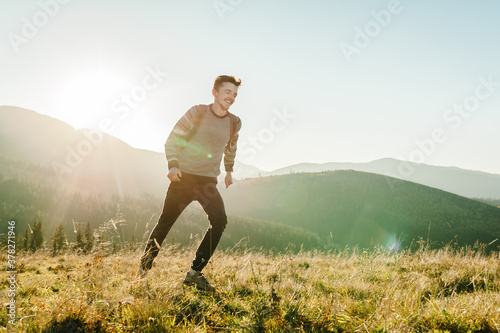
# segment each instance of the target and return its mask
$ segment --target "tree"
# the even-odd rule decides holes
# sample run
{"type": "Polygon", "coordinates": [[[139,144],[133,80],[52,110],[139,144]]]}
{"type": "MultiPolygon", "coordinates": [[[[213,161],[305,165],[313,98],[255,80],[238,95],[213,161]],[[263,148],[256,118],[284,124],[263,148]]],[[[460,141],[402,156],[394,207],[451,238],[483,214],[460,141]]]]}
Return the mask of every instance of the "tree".
{"type": "Polygon", "coordinates": [[[84,234],[81,227],[81,224],[79,223],[76,229],[75,242],[76,243],[75,246],[77,250],[81,250],[84,251],[85,249],[85,239],[84,234]]]}
{"type": "Polygon", "coordinates": [[[43,232],[43,228],[42,221],[38,220],[39,221],[35,221],[33,227],[33,236],[35,248],[35,250],[39,249],[43,245],[44,239],[43,232]]]}
{"type": "Polygon", "coordinates": [[[61,250],[65,248],[65,239],[64,228],[62,224],[59,224],[56,229],[54,234],[52,238],[52,255],[54,256],[61,250]]]}
{"type": "Polygon", "coordinates": [[[43,244],[44,239],[43,234],[43,226],[41,220],[36,220],[33,225],[33,228],[29,228],[31,229],[31,236],[29,237],[28,246],[29,250],[33,251],[34,252],[42,246],[43,244]]]}
{"type": "Polygon", "coordinates": [[[94,236],[92,231],[90,227],[90,223],[88,221],[85,231],[85,245],[84,252],[87,253],[91,251],[93,247],[94,241],[94,236]]]}
{"type": "Polygon", "coordinates": [[[33,235],[33,230],[31,230],[31,232],[28,243],[28,250],[33,251],[31,252],[35,252],[36,250],[36,246],[35,241],[33,235]]]}
{"type": "Polygon", "coordinates": [[[19,240],[19,244],[18,246],[20,251],[25,250],[23,251],[28,251],[29,249],[29,232],[27,227],[23,236],[22,233],[19,240]]]}

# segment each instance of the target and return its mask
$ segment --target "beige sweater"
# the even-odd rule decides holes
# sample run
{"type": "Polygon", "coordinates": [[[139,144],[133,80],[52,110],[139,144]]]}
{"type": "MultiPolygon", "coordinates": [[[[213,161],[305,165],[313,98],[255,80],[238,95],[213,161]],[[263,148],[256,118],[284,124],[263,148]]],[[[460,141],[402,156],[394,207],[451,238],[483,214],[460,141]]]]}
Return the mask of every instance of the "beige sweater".
{"type": "Polygon", "coordinates": [[[222,117],[216,115],[212,109],[212,104],[208,105],[198,105],[191,108],[181,117],[174,127],[165,144],[165,151],[169,169],[173,167],[177,167],[183,172],[196,175],[211,177],[217,177],[220,173],[220,164],[224,155],[225,170],[229,172],[233,170],[237,147],[238,133],[241,128],[241,120],[238,118],[235,134],[230,138],[230,119],[229,115],[222,117]],[[205,112],[202,121],[194,133],[194,123],[196,118],[197,112],[205,112]]]}

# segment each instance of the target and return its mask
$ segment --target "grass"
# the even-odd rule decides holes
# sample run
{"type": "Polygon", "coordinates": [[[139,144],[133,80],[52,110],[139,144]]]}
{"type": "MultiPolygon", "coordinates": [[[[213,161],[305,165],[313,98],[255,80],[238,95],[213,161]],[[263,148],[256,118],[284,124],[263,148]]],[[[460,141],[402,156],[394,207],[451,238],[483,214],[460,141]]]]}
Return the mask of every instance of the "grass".
{"type": "MultiPolygon", "coordinates": [[[[133,277],[137,271],[140,253],[127,253],[107,256],[69,254],[53,257],[44,252],[18,255],[17,296],[17,316],[15,326],[8,327],[13,332],[272,332],[498,332],[500,325],[500,258],[498,253],[486,255],[479,250],[446,248],[439,250],[422,249],[414,253],[405,252],[393,253],[376,250],[370,252],[353,250],[333,253],[303,252],[294,255],[266,254],[256,251],[235,250],[216,253],[204,273],[217,288],[217,293],[206,293],[182,286],[182,281],[194,254],[194,248],[181,248],[173,246],[163,249],[145,280],[134,281],[133,277]]],[[[4,306],[0,313],[0,326],[7,327],[7,311],[4,306]]],[[[2,294],[6,294],[8,283],[4,273],[1,280],[2,294]]],[[[2,256],[3,263],[6,268],[6,257],[2,256]]]]}

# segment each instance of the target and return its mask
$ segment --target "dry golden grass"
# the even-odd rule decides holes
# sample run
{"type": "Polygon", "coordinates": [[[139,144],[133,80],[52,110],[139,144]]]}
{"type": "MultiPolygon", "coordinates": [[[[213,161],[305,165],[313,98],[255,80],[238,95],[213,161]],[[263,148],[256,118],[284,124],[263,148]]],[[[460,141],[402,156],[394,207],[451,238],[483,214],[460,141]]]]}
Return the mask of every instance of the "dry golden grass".
{"type": "MultiPolygon", "coordinates": [[[[434,251],[423,249],[414,253],[390,253],[377,250],[371,252],[349,251],[337,253],[306,252],[293,255],[268,255],[258,252],[235,250],[224,252],[218,251],[204,272],[217,288],[217,293],[206,293],[182,286],[182,281],[194,254],[194,248],[169,247],[163,250],[145,280],[134,281],[140,253],[126,253],[108,256],[68,254],[54,257],[42,252],[30,255],[18,254],[17,299],[17,317],[15,326],[9,326],[12,332],[428,332],[497,332],[500,326],[500,259],[498,253],[487,255],[469,250],[454,251],[448,248],[434,251]]],[[[1,325],[7,326],[6,308],[0,314],[1,325]]],[[[8,284],[4,274],[1,282],[5,295],[8,284]]]]}

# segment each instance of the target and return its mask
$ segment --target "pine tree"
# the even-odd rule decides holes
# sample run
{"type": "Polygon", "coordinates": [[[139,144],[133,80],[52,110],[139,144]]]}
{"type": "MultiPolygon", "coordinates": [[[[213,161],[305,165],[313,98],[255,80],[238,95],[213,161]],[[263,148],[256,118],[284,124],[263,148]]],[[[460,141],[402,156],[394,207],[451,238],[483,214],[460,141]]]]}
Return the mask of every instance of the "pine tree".
{"type": "Polygon", "coordinates": [[[92,231],[90,227],[90,223],[88,221],[85,231],[85,245],[84,252],[87,253],[91,251],[92,251],[93,246],[94,242],[94,236],[92,231]]]}
{"type": "Polygon", "coordinates": [[[59,224],[56,229],[53,237],[52,238],[52,255],[55,256],[60,250],[64,249],[65,245],[65,241],[64,228],[62,224],[59,224]]]}
{"type": "Polygon", "coordinates": [[[34,222],[33,226],[31,247],[32,251],[35,251],[40,248],[43,244],[44,239],[43,234],[43,227],[42,222],[39,220],[34,222]]]}
{"type": "Polygon", "coordinates": [[[34,238],[32,234],[30,234],[30,236],[28,244],[28,250],[32,252],[35,252],[36,250],[36,246],[34,238]]]}
{"type": "Polygon", "coordinates": [[[18,246],[20,251],[28,251],[29,249],[29,232],[27,227],[25,230],[24,236],[22,233],[19,240],[19,244],[18,246]]]}
{"type": "Polygon", "coordinates": [[[79,223],[76,230],[75,241],[75,246],[77,250],[81,250],[84,251],[85,247],[85,238],[80,224],[79,223]]]}

